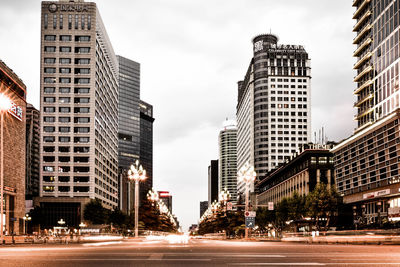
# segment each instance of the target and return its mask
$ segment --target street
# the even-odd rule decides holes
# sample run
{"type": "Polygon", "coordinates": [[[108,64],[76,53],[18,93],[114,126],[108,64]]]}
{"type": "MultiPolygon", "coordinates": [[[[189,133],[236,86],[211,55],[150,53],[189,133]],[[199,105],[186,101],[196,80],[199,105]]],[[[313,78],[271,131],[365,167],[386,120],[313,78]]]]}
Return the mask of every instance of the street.
{"type": "Polygon", "coordinates": [[[400,266],[400,246],[373,245],[332,245],[300,244],[284,242],[250,242],[196,239],[192,239],[186,244],[169,242],[165,240],[143,240],[137,241],[130,239],[121,241],[67,245],[28,245],[0,247],[0,258],[1,266],[75,266],[169,266],[381,266],[385,265],[400,266]]]}

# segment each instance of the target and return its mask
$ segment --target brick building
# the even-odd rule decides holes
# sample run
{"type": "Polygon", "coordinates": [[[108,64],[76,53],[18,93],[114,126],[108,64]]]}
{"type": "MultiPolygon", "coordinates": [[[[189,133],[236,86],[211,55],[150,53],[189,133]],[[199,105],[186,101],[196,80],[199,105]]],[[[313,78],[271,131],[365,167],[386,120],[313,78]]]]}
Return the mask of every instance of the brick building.
{"type": "Polygon", "coordinates": [[[1,155],[4,156],[4,195],[3,214],[5,229],[4,227],[5,234],[14,232],[17,234],[22,233],[24,228],[23,219],[25,212],[25,121],[26,99],[26,86],[19,78],[4,62],[0,61],[0,93],[6,96],[13,103],[9,110],[4,112],[3,133],[5,135],[0,137],[3,142],[4,148],[1,155]]]}

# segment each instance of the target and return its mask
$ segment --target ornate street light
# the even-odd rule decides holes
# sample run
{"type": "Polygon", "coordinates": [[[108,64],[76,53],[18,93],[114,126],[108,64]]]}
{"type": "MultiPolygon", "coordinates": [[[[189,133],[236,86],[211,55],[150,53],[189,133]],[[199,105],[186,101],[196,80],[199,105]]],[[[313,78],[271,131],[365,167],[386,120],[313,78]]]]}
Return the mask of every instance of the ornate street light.
{"type": "MultiPolygon", "coordinates": [[[[249,207],[249,196],[250,184],[255,181],[256,176],[256,172],[254,171],[254,167],[249,165],[247,162],[239,171],[238,173],[238,177],[239,181],[245,182],[246,185],[245,190],[245,212],[247,212],[249,207]]],[[[249,238],[248,237],[248,228],[245,228],[245,239],[249,238]]]]}
{"type": "Polygon", "coordinates": [[[138,212],[139,206],[139,183],[140,181],[144,181],[146,178],[146,170],[143,169],[142,165],[139,165],[139,161],[137,160],[136,159],[135,165],[131,165],[130,169],[128,171],[128,179],[135,182],[135,235],[136,239],[138,236],[138,232],[139,210],[138,212]]]}
{"type": "Polygon", "coordinates": [[[4,234],[4,206],[3,208],[4,202],[4,191],[3,193],[4,187],[4,137],[3,139],[4,133],[4,125],[3,127],[4,121],[4,113],[6,113],[11,107],[11,101],[6,95],[2,94],[0,94],[0,133],[1,137],[0,146],[1,159],[0,172],[0,244],[3,244],[4,234]]]}
{"type": "Polygon", "coordinates": [[[27,224],[32,218],[28,215],[30,214],[26,214],[22,219],[24,220],[24,224],[25,228],[24,226],[25,230],[25,234],[27,234],[27,224]]]}
{"type": "Polygon", "coordinates": [[[159,198],[158,193],[153,191],[152,189],[147,193],[147,197],[150,201],[154,202],[158,202],[159,198]]]}

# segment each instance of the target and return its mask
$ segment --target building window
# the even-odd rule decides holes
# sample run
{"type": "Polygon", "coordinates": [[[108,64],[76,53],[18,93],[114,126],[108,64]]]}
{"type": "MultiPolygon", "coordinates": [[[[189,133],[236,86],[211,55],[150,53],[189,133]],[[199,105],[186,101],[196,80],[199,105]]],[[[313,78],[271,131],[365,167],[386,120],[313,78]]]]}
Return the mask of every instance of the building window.
{"type": "Polygon", "coordinates": [[[56,47],[54,46],[45,46],[44,48],[44,52],[56,52],[56,47]]]}
{"type": "Polygon", "coordinates": [[[56,29],[57,27],[57,15],[53,15],[53,29],[56,29]]]}
{"type": "Polygon", "coordinates": [[[79,97],[81,98],[76,98],[74,99],[74,103],[88,103],[90,102],[90,98],[84,97],[79,97]]]}
{"type": "Polygon", "coordinates": [[[89,147],[74,147],[74,152],[77,153],[88,153],[90,151],[89,147]]]}
{"type": "Polygon", "coordinates": [[[85,24],[85,17],[86,16],[82,15],[81,20],[81,29],[84,30],[85,24]]]}
{"type": "Polygon", "coordinates": [[[89,143],[89,137],[74,137],[74,142],[77,143],[89,143]]]}
{"type": "Polygon", "coordinates": [[[82,107],[80,108],[74,108],[74,113],[89,113],[90,109],[91,108],[86,107],[82,107]]]}
{"type": "Polygon", "coordinates": [[[71,30],[72,28],[72,15],[68,15],[68,29],[71,30]]]}
{"type": "Polygon", "coordinates": [[[88,127],[74,127],[74,133],[88,133],[90,132],[90,128],[88,127]]]}
{"type": "Polygon", "coordinates": [[[44,38],[45,41],[56,41],[56,35],[45,35],[44,38]]]}
{"type": "MultiPolygon", "coordinates": [[[[53,146],[46,146],[44,147],[43,148],[44,152],[48,152],[52,153],[50,152],[55,152],[55,147],[53,146]]],[[[54,137],[50,137],[53,138],[53,141],[50,142],[53,142],[55,141],[55,138],[54,137]]]]}
{"type": "Polygon", "coordinates": [[[67,74],[71,73],[71,68],[60,68],[59,71],[60,73],[67,74]]]}
{"type": "Polygon", "coordinates": [[[59,132],[63,133],[67,133],[70,132],[70,127],[59,127],[59,132]]]}
{"type": "Polygon", "coordinates": [[[55,101],[55,97],[44,97],[44,102],[47,103],[54,103],[55,101]]]}
{"type": "Polygon", "coordinates": [[[67,84],[71,82],[71,78],[59,78],[59,82],[65,84],[67,84]]]}
{"type": "Polygon", "coordinates": [[[78,29],[79,17],[79,15],[75,15],[75,29],[78,29]]]}
{"type": "Polygon", "coordinates": [[[55,58],[44,58],[44,63],[47,64],[54,64],[56,60],[55,58]]]}
{"type": "Polygon", "coordinates": [[[44,122],[55,122],[55,117],[51,117],[45,116],[44,118],[44,122]]]}
{"type": "Polygon", "coordinates": [[[63,15],[60,15],[60,29],[63,29],[63,15]]]}
{"type": "Polygon", "coordinates": [[[56,82],[56,78],[52,77],[47,77],[45,78],[44,79],[44,83],[55,83],[56,82]]]}
{"type": "Polygon", "coordinates": [[[70,137],[68,137],[60,136],[59,138],[59,142],[64,143],[70,142],[70,137]]]}
{"type": "Polygon", "coordinates": [[[48,27],[48,14],[45,14],[44,17],[44,29],[47,29],[48,27]]]}
{"type": "MultiPolygon", "coordinates": [[[[51,143],[55,142],[55,137],[53,136],[44,136],[43,139],[43,141],[47,143],[51,143]]],[[[44,151],[47,152],[55,152],[53,151],[44,151]]]]}
{"type": "Polygon", "coordinates": [[[43,186],[43,191],[46,192],[54,192],[54,186],[49,186],[45,185],[47,186],[43,186]]]}
{"type": "Polygon", "coordinates": [[[89,42],[90,40],[90,36],[75,36],[75,41],[78,42],[89,42]]]}
{"type": "Polygon", "coordinates": [[[86,58],[81,58],[79,59],[75,59],[75,64],[80,64],[78,65],[83,64],[90,64],[90,59],[86,58]]]}
{"type": "Polygon", "coordinates": [[[49,113],[54,113],[55,111],[55,107],[44,107],[44,112],[49,113]]]}
{"type": "Polygon", "coordinates": [[[71,91],[69,87],[60,87],[59,90],[60,93],[70,93],[70,91],[71,91]]]}
{"type": "Polygon", "coordinates": [[[46,132],[50,133],[55,132],[55,127],[49,126],[44,126],[43,129],[44,132],[46,132]]]}
{"type": "Polygon", "coordinates": [[[88,15],[88,30],[92,29],[91,28],[91,15],[88,15]]]}
{"type": "Polygon", "coordinates": [[[44,73],[49,74],[54,74],[56,72],[56,68],[44,68],[44,73]]]}
{"type": "Polygon", "coordinates": [[[59,97],[59,103],[70,103],[70,97],[59,97]]]}
{"type": "Polygon", "coordinates": [[[60,60],[60,64],[71,64],[71,59],[69,58],[60,58],[59,62],[60,60]]]}
{"type": "Polygon", "coordinates": [[[83,54],[84,53],[89,53],[90,51],[90,47],[75,47],[75,53],[83,54]]]}
{"type": "Polygon", "coordinates": [[[75,84],[89,84],[90,82],[90,78],[75,78],[74,81],[75,84]]]}
{"type": "Polygon", "coordinates": [[[69,117],[59,117],[59,122],[62,123],[69,123],[71,120],[71,118],[69,117]]]}
{"type": "Polygon", "coordinates": [[[69,182],[70,181],[70,177],[68,176],[59,176],[58,179],[59,182],[64,182],[62,183],[69,182]]]}
{"type": "Polygon", "coordinates": [[[74,122],[77,123],[88,123],[90,122],[90,118],[88,117],[76,117],[75,119],[74,117],[74,122]]]}
{"type": "Polygon", "coordinates": [[[70,111],[70,107],[59,107],[59,112],[62,113],[69,113],[70,111]]]}
{"type": "Polygon", "coordinates": [[[71,47],[60,47],[60,52],[63,53],[70,53],[71,51],[71,47]]]}
{"type": "Polygon", "coordinates": [[[88,68],[75,68],[75,74],[90,74],[90,69],[88,68]]]}
{"type": "Polygon", "coordinates": [[[70,35],[60,35],[60,41],[65,41],[63,42],[71,41],[72,40],[72,36],[70,35]]]}
{"type": "Polygon", "coordinates": [[[90,91],[90,89],[88,88],[75,88],[74,92],[78,94],[88,94],[90,91]]]}
{"type": "Polygon", "coordinates": [[[54,172],[55,169],[54,166],[44,166],[43,169],[43,171],[48,172],[54,172]]]}

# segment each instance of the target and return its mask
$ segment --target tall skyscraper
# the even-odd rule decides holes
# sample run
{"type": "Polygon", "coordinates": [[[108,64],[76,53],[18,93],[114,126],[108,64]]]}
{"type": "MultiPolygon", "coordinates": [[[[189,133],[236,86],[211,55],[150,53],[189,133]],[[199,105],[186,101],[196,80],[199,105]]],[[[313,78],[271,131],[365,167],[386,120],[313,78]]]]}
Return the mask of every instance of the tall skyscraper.
{"type": "MultiPolygon", "coordinates": [[[[272,34],[257,35],[253,40],[253,56],[243,81],[238,81],[238,90],[237,117],[238,127],[237,154],[238,170],[247,163],[254,166],[258,177],[264,177],[267,172],[289,157],[302,145],[311,140],[311,109],[310,105],[311,95],[311,75],[310,60],[303,46],[299,45],[286,45],[278,44],[278,37],[272,34]]],[[[244,184],[239,181],[238,186],[239,192],[244,192],[244,184]]],[[[252,191],[255,185],[251,185],[252,191]]]]}
{"type": "Polygon", "coordinates": [[[399,143],[400,133],[398,125],[400,120],[399,99],[399,69],[400,61],[399,54],[400,16],[399,12],[400,6],[400,0],[387,1],[375,0],[354,0],[353,5],[356,9],[352,18],[358,20],[352,29],[357,34],[352,43],[357,45],[353,55],[358,59],[353,68],[358,71],[353,81],[356,83],[354,93],[358,97],[354,105],[357,110],[356,119],[358,123],[355,133],[332,149],[335,156],[335,174],[337,190],[343,195],[345,203],[352,203],[355,223],[364,224],[380,223],[384,220],[400,220],[400,185],[399,166],[400,158],[399,153],[400,147],[399,143]]]}
{"type": "Polygon", "coordinates": [[[70,226],[78,226],[82,219],[83,205],[92,199],[100,199],[105,207],[111,209],[118,206],[118,63],[100,15],[95,3],[81,0],[61,0],[57,2],[42,1],[41,12],[41,118],[41,165],[40,198],[35,202],[43,208],[46,222],[41,227],[53,227],[61,217],[70,226]]]}
{"type": "Polygon", "coordinates": [[[40,170],[40,113],[32,104],[27,104],[26,111],[26,170],[25,189],[26,191],[25,196],[27,200],[31,200],[35,197],[39,196],[40,170]]]}
{"type": "Polygon", "coordinates": [[[200,219],[206,210],[207,210],[208,206],[208,201],[200,201],[200,219]]]}
{"type": "Polygon", "coordinates": [[[3,113],[0,127],[3,127],[1,132],[2,150],[0,147],[0,156],[2,159],[3,178],[4,187],[3,188],[3,203],[0,215],[2,218],[3,228],[4,232],[20,234],[24,233],[24,225],[23,218],[25,214],[25,163],[26,159],[25,140],[25,136],[26,126],[25,121],[26,99],[26,86],[22,81],[4,62],[0,60],[0,105],[4,105],[7,98],[9,105],[8,111],[0,111],[3,113]]]}
{"type": "Polygon", "coordinates": [[[219,134],[219,183],[218,192],[227,189],[231,196],[231,202],[236,203],[237,199],[237,136],[237,132],[236,121],[232,120],[226,120],[223,124],[223,128],[219,134]]]}
{"type": "Polygon", "coordinates": [[[119,67],[119,101],[118,108],[119,112],[118,117],[118,157],[119,179],[119,208],[126,213],[134,207],[133,199],[134,188],[128,180],[126,174],[126,172],[133,163],[140,158],[140,109],[139,105],[140,99],[140,64],[136,62],[121,56],[117,56],[119,67]]]}
{"type": "Polygon", "coordinates": [[[153,117],[153,106],[141,100],[139,104],[140,108],[140,160],[139,160],[146,172],[147,179],[141,184],[140,189],[140,197],[142,198],[146,197],[148,192],[153,186],[153,123],[155,119],[153,117]]]}
{"type": "Polygon", "coordinates": [[[219,170],[219,161],[217,160],[211,160],[210,165],[209,167],[208,165],[208,206],[210,206],[214,201],[218,201],[219,193],[219,189],[218,191],[219,185],[219,180],[218,176],[219,170]]]}

